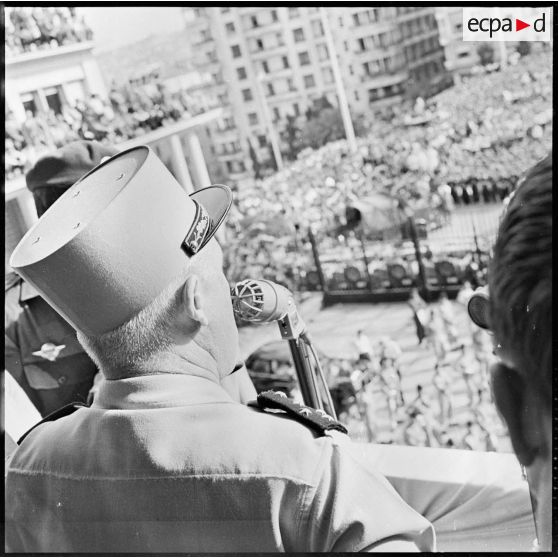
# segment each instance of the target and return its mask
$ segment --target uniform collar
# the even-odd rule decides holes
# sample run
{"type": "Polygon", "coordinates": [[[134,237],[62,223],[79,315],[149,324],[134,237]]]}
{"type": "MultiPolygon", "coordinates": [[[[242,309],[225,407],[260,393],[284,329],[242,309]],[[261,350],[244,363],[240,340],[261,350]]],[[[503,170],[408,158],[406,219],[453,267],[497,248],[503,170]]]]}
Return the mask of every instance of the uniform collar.
{"type": "Polygon", "coordinates": [[[182,374],[155,374],[150,375],[111,380],[103,380],[92,404],[92,408],[117,409],[135,409],[173,407],[187,406],[214,403],[235,403],[228,394],[220,385],[206,378],[182,374]]]}
{"type": "Polygon", "coordinates": [[[21,302],[25,302],[32,299],[40,296],[39,292],[31,285],[22,279],[19,301],[21,302]]]}

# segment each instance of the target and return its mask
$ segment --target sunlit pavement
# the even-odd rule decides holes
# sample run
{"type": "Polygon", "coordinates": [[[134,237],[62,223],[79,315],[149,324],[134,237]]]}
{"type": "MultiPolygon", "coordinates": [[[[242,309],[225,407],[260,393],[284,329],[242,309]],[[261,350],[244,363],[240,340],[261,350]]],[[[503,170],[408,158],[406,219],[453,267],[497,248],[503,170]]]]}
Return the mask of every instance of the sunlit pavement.
{"type": "MultiPolygon", "coordinates": [[[[320,310],[321,295],[314,294],[300,306],[299,311],[306,323],[315,345],[322,353],[329,357],[355,359],[357,355],[353,342],[357,331],[361,329],[368,335],[373,344],[382,336],[389,336],[399,344],[403,352],[401,359],[402,386],[406,403],[415,398],[417,384],[423,385],[423,393],[436,412],[438,408],[437,394],[432,382],[434,372],[435,358],[431,349],[418,343],[411,311],[406,303],[352,304],[339,304],[320,310]]],[[[468,419],[473,417],[466,392],[466,386],[462,376],[453,364],[461,357],[461,351],[450,353],[447,369],[450,379],[452,398],[455,411],[454,420],[458,425],[451,428],[456,444],[464,432],[464,426],[468,419]]],[[[271,325],[240,328],[241,345],[245,357],[265,343],[281,338],[276,323],[271,325]]],[[[396,438],[400,435],[390,431],[386,402],[378,387],[374,385],[372,402],[374,421],[373,429],[378,443],[396,438]]],[[[468,328],[468,318],[465,308],[454,301],[456,324],[460,337],[465,345],[467,358],[472,358],[468,328]]],[[[512,451],[506,435],[499,435],[497,448],[501,451],[512,451]]],[[[361,440],[365,435],[364,430],[353,424],[353,436],[361,440]]]]}
{"type": "MultiPolygon", "coordinates": [[[[403,352],[401,360],[402,385],[405,399],[408,403],[415,397],[417,384],[423,386],[424,394],[436,412],[438,408],[437,394],[432,382],[435,360],[432,350],[418,342],[411,311],[406,303],[383,303],[339,304],[321,309],[321,293],[312,293],[299,306],[299,312],[306,323],[314,343],[320,351],[328,357],[353,359],[357,356],[353,341],[359,328],[368,335],[373,344],[382,336],[389,336],[399,344],[403,352]]],[[[462,356],[460,350],[449,354],[447,369],[449,373],[456,426],[450,427],[457,443],[464,432],[464,425],[469,418],[473,418],[463,378],[453,363],[462,356]]],[[[501,210],[501,204],[458,207],[450,225],[437,233],[437,240],[441,241],[446,233],[461,230],[472,222],[471,215],[483,217],[475,220],[477,224],[493,222],[501,210]]],[[[241,328],[240,333],[241,350],[244,358],[266,343],[281,339],[276,323],[263,326],[241,328]]],[[[378,387],[374,385],[372,404],[374,421],[373,430],[377,441],[381,442],[399,438],[399,433],[390,432],[386,402],[378,387]]],[[[469,318],[464,307],[453,300],[456,323],[460,338],[466,346],[465,353],[468,359],[472,358],[470,346],[469,318]]],[[[501,427],[498,433],[498,451],[511,451],[509,440],[501,427]]],[[[353,436],[357,439],[363,439],[365,432],[353,424],[353,436]]],[[[487,229],[476,230],[479,234],[486,233],[487,229]]]]}

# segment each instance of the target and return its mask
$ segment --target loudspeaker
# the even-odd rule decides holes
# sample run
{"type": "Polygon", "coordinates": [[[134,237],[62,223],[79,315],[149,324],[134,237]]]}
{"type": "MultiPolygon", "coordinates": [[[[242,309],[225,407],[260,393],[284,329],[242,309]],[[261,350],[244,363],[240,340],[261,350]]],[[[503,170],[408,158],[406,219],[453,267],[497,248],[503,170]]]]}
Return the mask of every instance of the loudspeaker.
{"type": "Polygon", "coordinates": [[[388,264],[387,269],[390,281],[390,286],[398,288],[403,287],[408,287],[412,286],[413,282],[412,278],[409,275],[405,266],[399,263],[395,263],[391,264],[388,264]]]}
{"type": "Polygon", "coordinates": [[[313,270],[306,273],[306,280],[307,288],[310,290],[319,290],[321,287],[320,282],[319,275],[315,270],[314,272],[313,270]]]}
{"type": "Polygon", "coordinates": [[[347,266],[344,271],[344,276],[349,284],[350,288],[355,289],[366,289],[368,285],[366,280],[361,273],[357,267],[351,266],[347,266]]]}
{"type": "Polygon", "coordinates": [[[439,286],[440,282],[438,275],[436,271],[435,267],[427,266],[425,266],[425,270],[426,280],[429,285],[435,286],[439,286]]]}
{"type": "Polygon", "coordinates": [[[391,285],[390,277],[386,269],[376,269],[371,276],[372,285],[371,286],[371,290],[376,290],[389,289],[391,285]]]}
{"type": "Polygon", "coordinates": [[[344,274],[340,272],[334,272],[329,282],[329,289],[334,291],[345,290],[349,290],[349,284],[346,280],[344,274]]]}
{"type": "Polygon", "coordinates": [[[458,272],[455,265],[451,261],[447,260],[441,260],[435,263],[435,269],[441,284],[446,285],[457,285],[459,282],[458,272]]]}

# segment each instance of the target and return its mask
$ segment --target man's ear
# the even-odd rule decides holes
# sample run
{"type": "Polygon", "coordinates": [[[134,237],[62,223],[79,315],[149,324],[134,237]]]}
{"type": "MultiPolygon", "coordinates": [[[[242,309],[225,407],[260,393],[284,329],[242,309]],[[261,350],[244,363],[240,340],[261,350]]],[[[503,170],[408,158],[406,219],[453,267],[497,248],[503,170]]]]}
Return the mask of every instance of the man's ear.
{"type": "Polygon", "coordinates": [[[541,410],[530,395],[530,390],[524,379],[517,371],[499,362],[491,367],[492,386],[495,403],[507,425],[514,451],[523,466],[530,466],[537,455],[542,449],[541,444],[545,444],[540,419],[541,410]]]}
{"type": "Polygon", "coordinates": [[[198,323],[203,326],[208,326],[208,320],[204,310],[204,301],[201,289],[201,285],[199,279],[195,274],[190,274],[182,286],[182,308],[186,315],[193,321],[198,323]]]}

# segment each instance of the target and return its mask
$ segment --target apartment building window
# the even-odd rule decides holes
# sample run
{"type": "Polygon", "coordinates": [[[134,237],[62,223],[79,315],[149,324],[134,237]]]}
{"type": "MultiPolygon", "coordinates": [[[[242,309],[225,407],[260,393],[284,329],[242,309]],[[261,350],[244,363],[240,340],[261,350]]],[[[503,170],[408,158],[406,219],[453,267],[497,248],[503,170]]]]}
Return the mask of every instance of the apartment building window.
{"type": "Polygon", "coordinates": [[[225,163],[227,170],[229,173],[233,173],[233,165],[232,161],[226,161],[225,163]]]}
{"type": "Polygon", "coordinates": [[[359,51],[362,52],[366,50],[366,44],[364,38],[359,38],[357,41],[359,51]]]}
{"type": "Polygon", "coordinates": [[[316,20],[312,22],[312,30],[314,37],[320,37],[324,35],[324,31],[322,22],[320,20],[316,20]]]}
{"type": "Polygon", "coordinates": [[[339,27],[343,27],[344,25],[343,17],[341,15],[338,19],[338,23],[339,27]]]}
{"type": "Polygon", "coordinates": [[[359,13],[353,13],[352,16],[354,25],[358,27],[359,25],[360,27],[359,13]]]}
{"type": "Polygon", "coordinates": [[[276,22],[278,21],[278,17],[276,9],[271,11],[271,16],[272,22],[276,22]]]}
{"type": "Polygon", "coordinates": [[[301,42],[305,40],[304,33],[302,28],[298,28],[293,31],[293,34],[295,42],[301,42]]]}
{"type": "Polygon", "coordinates": [[[259,25],[258,21],[256,16],[251,16],[250,19],[251,23],[251,27],[254,28],[258,27],[259,25]]]}
{"type": "Polygon", "coordinates": [[[55,114],[62,114],[62,103],[60,95],[61,91],[59,87],[52,87],[44,90],[44,94],[47,102],[48,108],[54,111],[55,114]]]}
{"type": "Polygon", "coordinates": [[[287,86],[289,91],[296,91],[296,89],[294,85],[292,78],[287,78],[287,86]]]}
{"type": "Polygon", "coordinates": [[[242,161],[237,161],[237,168],[238,172],[245,172],[246,168],[244,162],[242,161]]]}
{"type": "Polygon", "coordinates": [[[262,39],[258,39],[257,38],[256,43],[257,50],[261,50],[260,51],[264,49],[264,44],[262,39]]]}
{"type": "Polygon", "coordinates": [[[373,102],[379,99],[380,97],[380,95],[377,89],[372,89],[368,91],[368,98],[369,102],[373,102]]]}
{"type": "Polygon", "coordinates": [[[311,75],[308,75],[304,76],[304,82],[305,88],[311,88],[315,86],[315,81],[314,76],[310,74],[311,75]]]}
{"type": "Polygon", "coordinates": [[[235,27],[234,23],[230,22],[228,23],[226,23],[226,28],[227,34],[233,34],[235,31],[235,27]]]}
{"type": "Polygon", "coordinates": [[[267,83],[266,86],[266,91],[268,96],[274,96],[275,94],[275,92],[274,87],[272,83],[267,83]]]}
{"type": "Polygon", "coordinates": [[[223,122],[224,130],[229,130],[235,127],[234,124],[234,119],[231,117],[227,117],[223,119],[223,122]]]}
{"type": "Polygon", "coordinates": [[[249,125],[253,126],[258,124],[258,117],[257,113],[249,113],[248,116],[249,125]]]}
{"type": "Polygon", "coordinates": [[[294,115],[297,116],[301,115],[300,114],[300,108],[298,103],[294,103],[293,106],[294,115]]]}
{"type": "Polygon", "coordinates": [[[234,45],[231,47],[232,55],[235,59],[236,58],[240,57],[241,55],[240,45],[234,45]]]}
{"type": "Polygon", "coordinates": [[[374,60],[363,64],[363,67],[366,74],[370,76],[373,76],[379,73],[380,73],[381,69],[380,61],[378,60],[374,60]]]}
{"type": "Polygon", "coordinates": [[[284,46],[284,38],[282,33],[276,33],[276,46],[284,46]]]}
{"type": "Polygon", "coordinates": [[[219,104],[221,105],[225,105],[228,104],[228,97],[227,93],[224,93],[217,96],[219,104]]]}
{"type": "Polygon", "coordinates": [[[282,58],[283,68],[286,69],[290,67],[289,61],[287,56],[282,56],[282,58]]]}
{"type": "Polygon", "coordinates": [[[322,71],[323,79],[324,83],[328,84],[333,82],[334,80],[333,73],[331,69],[329,68],[323,68],[322,71]]]}
{"type": "Polygon", "coordinates": [[[322,44],[317,46],[318,59],[321,61],[327,60],[329,57],[329,55],[327,47],[325,44],[322,44]]]}
{"type": "Polygon", "coordinates": [[[251,89],[247,88],[242,90],[242,96],[244,101],[249,101],[253,100],[253,97],[251,89]]]}
{"type": "Polygon", "coordinates": [[[269,74],[269,67],[268,62],[264,60],[264,61],[261,62],[261,67],[264,73],[269,74]]]}
{"type": "Polygon", "coordinates": [[[273,120],[276,121],[280,120],[281,118],[280,112],[278,107],[273,107],[273,120]]]}
{"type": "Polygon", "coordinates": [[[310,58],[308,52],[304,51],[305,52],[301,52],[298,54],[299,58],[299,62],[301,66],[307,65],[310,64],[310,58]]]}
{"type": "Polygon", "coordinates": [[[295,18],[299,16],[299,8],[295,7],[289,7],[288,12],[289,18],[291,19],[295,18]]]}
{"type": "Polygon", "coordinates": [[[257,138],[259,147],[265,147],[267,144],[267,139],[265,135],[258,135],[257,138]]]}
{"type": "Polygon", "coordinates": [[[247,78],[247,75],[246,70],[244,67],[240,67],[236,69],[237,73],[237,76],[239,80],[243,80],[247,78]]]}

